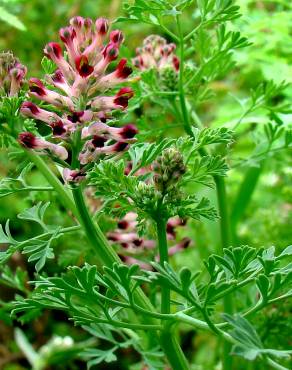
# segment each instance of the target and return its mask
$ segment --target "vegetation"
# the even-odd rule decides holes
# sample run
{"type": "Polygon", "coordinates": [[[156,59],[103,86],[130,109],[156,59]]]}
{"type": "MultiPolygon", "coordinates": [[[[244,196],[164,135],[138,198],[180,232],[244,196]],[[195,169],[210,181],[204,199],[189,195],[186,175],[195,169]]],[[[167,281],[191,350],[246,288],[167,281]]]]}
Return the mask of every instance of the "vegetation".
{"type": "Polygon", "coordinates": [[[0,370],[91,369],[258,370],[291,368],[291,241],[289,226],[292,220],[291,161],[292,132],[291,119],[291,6],[289,0],[134,0],[45,2],[41,1],[3,0],[0,4],[1,33],[0,78],[0,370]]]}

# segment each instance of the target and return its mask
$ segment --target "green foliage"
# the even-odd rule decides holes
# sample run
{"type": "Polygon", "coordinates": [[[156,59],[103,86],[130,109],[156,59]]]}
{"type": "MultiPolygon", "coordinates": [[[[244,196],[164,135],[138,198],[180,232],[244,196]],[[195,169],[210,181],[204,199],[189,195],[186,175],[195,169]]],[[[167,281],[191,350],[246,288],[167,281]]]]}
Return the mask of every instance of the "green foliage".
{"type": "Polygon", "coordinates": [[[271,355],[272,357],[285,358],[289,358],[289,352],[270,349],[264,349],[263,345],[259,336],[251,324],[245,319],[239,316],[232,317],[226,314],[224,316],[225,320],[229,322],[234,330],[229,334],[239,343],[235,345],[232,350],[234,354],[241,356],[250,361],[262,356],[271,355]]]}
{"type": "Polygon", "coordinates": [[[123,1],[124,17],[117,16],[119,2],[92,1],[42,4],[37,0],[27,2],[6,0],[0,3],[1,32],[8,36],[1,41],[1,48],[16,50],[20,61],[28,64],[28,76],[39,76],[41,66],[46,75],[51,75],[56,68],[50,59],[41,57],[41,50],[76,9],[84,16],[108,14],[122,25],[125,40],[119,54],[129,59],[134,56],[133,46],[142,46],[142,39],[151,33],[160,35],[177,46],[174,52],[180,63],[178,72],[172,68],[137,70],[127,81],[136,93],[127,114],[116,114],[118,127],[133,121],[139,128],[136,142],[118,157],[99,157],[93,167],[86,167],[86,181],[66,185],[54,166],[72,165],[71,156],[78,158],[81,144],[81,124],[69,145],[74,149],[66,163],[57,162],[34,168],[16,139],[20,131],[40,132],[46,137],[48,129],[38,121],[22,118],[19,113],[20,104],[27,98],[27,83],[23,84],[19,96],[3,97],[0,104],[0,179],[1,218],[12,219],[0,224],[0,278],[1,290],[0,311],[1,331],[4,324],[12,326],[18,319],[30,334],[27,339],[20,330],[10,332],[7,355],[17,359],[17,345],[30,362],[32,369],[80,367],[80,359],[91,368],[118,361],[121,368],[142,369],[185,368],[179,360],[172,362],[181,349],[173,346],[172,340],[163,346],[162,338],[179,338],[191,367],[244,369],[289,368],[288,336],[292,326],[288,316],[291,298],[291,250],[288,225],[291,217],[291,173],[289,155],[292,141],[289,72],[289,32],[291,7],[288,0],[270,2],[238,0],[146,0],[123,1]],[[74,343],[66,347],[60,345],[60,333],[75,337],[74,343]],[[228,357],[220,347],[224,340],[233,346],[228,357]],[[82,233],[61,243],[60,237],[78,230],[82,233]],[[61,203],[65,199],[66,209],[50,207],[54,203],[61,203]],[[183,250],[186,238],[191,240],[190,247],[181,253],[173,252],[183,250]],[[50,312],[57,310],[65,312],[66,318],[58,317],[50,312]],[[185,226],[171,229],[178,217],[185,226]],[[119,219],[126,215],[134,219],[124,224],[119,219]],[[117,263],[120,250],[127,264],[117,263]],[[35,265],[36,275],[27,264],[31,262],[35,265]],[[122,242],[109,236],[118,233],[122,242]],[[44,176],[51,186],[42,186],[44,176]],[[146,250],[147,260],[143,260],[141,251],[146,250]],[[57,263],[46,263],[56,257],[57,263]],[[88,198],[83,203],[81,192],[88,198]],[[53,212],[54,221],[47,221],[53,212]],[[76,226],[63,227],[67,222],[76,226]],[[13,214],[18,214],[17,220],[12,220],[13,214]],[[43,345],[44,337],[50,339],[43,345]]]}
{"type": "Polygon", "coordinates": [[[25,31],[26,29],[25,25],[22,22],[18,17],[11,13],[5,8],[2,6],[0,6],[0,17],[1,21],[5,22],[11,26],[16,28],[22,31],[25,31]]]}
{"type": "Polygon", "coordinates": [[[64,232],[71,231],[72,228],[64,229],[58,226],[52,225],[47,225],[44,220],[44,216],[49,203],[42,204],[41,202],[34,206],[21,212],[18,216],[19,219],[31,221],[38,223],[40,225],[44,232],[36,236],[22,241],[18,241],[13,238],[10,231],[9,220],[6,223],[4,227],[0,224],[0,244],[7,244],[9,249],[0,252],[0,263],[1,265],[7,261],[16,251],[22,251],[23,254],[29,254],[28,262],[35,262],[35,268],[38,273],[44,266],[47,259],[52,259],[55,257],[52,246],[53,242],[63,235],[64,232]]]}

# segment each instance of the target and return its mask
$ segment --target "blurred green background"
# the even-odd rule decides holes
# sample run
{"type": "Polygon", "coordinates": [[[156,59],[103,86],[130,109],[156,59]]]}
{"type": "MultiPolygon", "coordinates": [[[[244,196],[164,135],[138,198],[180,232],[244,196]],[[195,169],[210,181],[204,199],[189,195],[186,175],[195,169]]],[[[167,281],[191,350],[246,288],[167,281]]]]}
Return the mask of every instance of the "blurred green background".
{"type": "MultiPolygon", "coordinates": [[[[241,115],[242,108],[237,99],[248,99],[251,88],[256,87],[262,81],[271,79],[279,83],[283,80],[292,81],[292,43],[291,39],[292,23],[291,0],[266,1],[238,0],[243,16],[234,22],[232,28],[238,30],[253,43],[250,47],[235,52],[234,59],[238,62],[231,72],[211,84],[215,95],[199,107],[197,111],[205,125],[219,126],[223,124],[229,126],[241,115]]],[[[47,42],[58,40],[58,28],[67,25],[70,18],[76,15],[93,18],[103,16],[113,20],[122,15],[122,0],[84,0],[80,1],[60,0],[0,0],[0,50],[11,50],[28,68],[28,77],[42,76],[41,60],[43,56],[42,50],[47,42]]],[[[291,242],[292,208],[292,194],[291,183],[292,175],[290,154],[286,152],[273,156],[265,167],[259,183],[239,229],[240,242],[256,247],[276,245],[281,250],[291,242]]],[[[217,226],[206,223],[190,223],[188,233],[195,241],[197,248],[177,256],[175,263],[182,265],[197,260],[195,268],[200,268],[202,262],[198,257],[204,258],[218,247],[217,226]]],[[[193,369],[202,370],[215,370],[216,341],[208,335],[196,335],[189,333],[185,337],[185,350],[193,353],[197,366],[193,369]]],[[[34,231],[17,221],[16,214],[30,205],[32,200],[39,200],[29,196],[24,199],[20,196],[11,196],[0,200],[0,224],[10,217],[13,221],[13,229],[16,237],[22,238],[26,235],[33,235],[34,231]]],[[[232,148],[230,158],[247,158],[252,151],[261,131],[244,129],[251,124],[263,124],[269,121],[264,111],[258,110],[244,120],[243,133],[238,144],[232,148]]],[[[289,308],[283,306],[283,314],[270,311],[263,314],[258,324],[266,327],[268,342],[272,347],[275,340],[278,348],[288,334],[284,318],[289,308]],[[280,315],[283,320],[283,326],[278,326],[280,315]],[[283,335],[278,337],[280,330],[283,335]]],[[[142,43],[143,38],[150,34],[159,32],[155,27],[142,24],[122,23],[115,26],[124,30],[126,40],[122,53],[130,58],[134,56],[136,47],[142,43]]],[[[55,332],[65,336],[68,332],[80,339],[80,333],[66,326],[61,319],[56,321],[46,317],[47,325],[45,329],[36,327],[46,325],[40,322],[34,324],[34,332],[42,334],[31,335],[33,341],[42,344],[55,332]]],[[[245,165],[230,171],[227,183],[230,207],[233,203],[240,183],[249,166],[245,165]]],[[[16,171],[17,164],[9,159],[6,150],[0,151],[0,179],[16,171]]],[[[15,349],[11,330],[0,324],[0,351],[6,338],[11,338],[9,345],[12,353],[15,349]]],[[[62,210],[53,207],[49,216],[58,224],[62,223],[62,210]]],[[[192,31],[192,14],[186,12],[183,26],[186,32],[192,31]]],[[[290,85],[278,99],[291,102],[292,90],[290,85]]],[[[77,241],[69,238],[62,243],[62,249],[66,250],[66,245],[78,249],[77,241]]],[[[22,369],[27,368],[13,364],[5,366],[5,370],[22,369]]],[[[291,114],[282,118],[285,124],[291,123],[291,114]]],[[[34,173],[33,182],[37,183],[42,181],[38,174],[34,173]]],[[[53,368],[76,369],[81,367],[71,365],[53,368]]],[[[164,122],[155,120],[154,128],[163,126],[164,122]]],[[[183,132],[179,130],[170,133],[175,137],[183,132]]],[[[75,264],[79,257],[78,252],[71,260],[75,264]]],[[[263,369],[255,363],[249,369],[263,369]]],[[[47,199],[54,202],[54,195],[46,195],[47,199]]],[[[56,268],[53,264],[48,267],[53,273],[56,268]]],[[[159,107],[152,107],[153,110],[159,112],[159,107]]],[[[160,35],[169,39],[167,35],[160,33],[160,35]]],[[[63,259],[59,256],[59,266],[63,259]]],[[[170,22],[169,29],[174,26],[170,22]]],[[[210,196],[215,196],[211,190],[210,196]]]]}

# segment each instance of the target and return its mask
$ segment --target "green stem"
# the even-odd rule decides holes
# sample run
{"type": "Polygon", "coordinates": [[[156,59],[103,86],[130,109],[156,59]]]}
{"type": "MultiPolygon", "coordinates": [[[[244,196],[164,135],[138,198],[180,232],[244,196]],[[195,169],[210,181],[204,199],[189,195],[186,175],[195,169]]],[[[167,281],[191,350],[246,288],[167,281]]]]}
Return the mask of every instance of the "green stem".
{"type": "Polygon", "coordinates": [[[237,243],[237,227],[238,223],[243,216],[255,190],[258,183],[258,181],[263,169],[263,163],[262,161],[259,167],[252,167],[248,169],[242,182],[237,194],[231,214],[231,219],[232,241],[237,243]]]}
{"type": "Polygon", "coordinates": [[[77,217],[78,213],[74,203],[73,199],[64,186],[43,160],[41,157],[33,153],[32,151],[26,150],[26,153],[30,161],[33,162],[48,182],[55,190],[59,195],[60,202],[62,203],[66,210],[71,210],[73,214],[77,217]]]}
{"type": "Polygon", "coordinates": [[[72,191],[77,210],[78,210],[78,218],[92,247],[103,264],[109,267],[112,267],[113,263],[117,262],[117,264],[121,262],[119,258],[108,242],[98,225],[93,223],[84,200],[81,185],[72,189],[72,191]]]}
{"type": "Polygon", "coordinates": [[[190,368],[182,350],[177,340],[175,333],[168,328],[161,332],[160,341],[163,350],[166,355],[169,362],[172,370],[190,370],[190,368]]]}
{"type": "MultiPolygon", "coordinates": [[[[228,212],[226,190],[224,178],[216,176],[214,178],[216,184],[217,196],[220,218],[221,244],[222,254],[224,248],[229,248],[230,246],[231,235],[230,228],[230,220],[228,212]]],[[[224,340],[223,351],[223,366],[224,370],[232,370],[232,358],[230,354],[231,350],[231,344],[224,340]]],[[[233,303],[231,295],[226,295],[223,299],[224,312],[229,314],[233,314],[233,303]]]]}
{"type": "MultiPolygon", "coordinates": [[[[214,176],[214,180],[216,185],[216,188],[218,203],[220,219],[221,243],[221,249],[230,247],[230,228],[226,193],[225,182],[223,178],[218,176],[214,176]]],[[[183,75],[184,71],[184,39],[181,28],[179,17],[177,17],[177,23],[178,29],[180,36],[180,62],[179,85],[179,94],[181,109],[184,121],[184,127],[187,134],[193,137],[193,133],[189,119],[189,115],[185,98],[183,75]]],[[[223,362],[224,370],[232,370],[232,360],[230,353],[231,348],[228,342],[224,342],[224,347],[223,362]]],[[[228,295],[224,300],[224,311],[230,314],[233,312],[232,301],[228,295]]],[[[200,151],[200,155],[207,155],[206,150],[202,148],[200,151]]],[[[200,123],[199,117],[196,114],[196,122],[200,123]]]]}
{"type": "MultiPolygon", "coordinates": [[[[168,262],[168,249],[166,233],[166,220],[164,219],[157,219],[156,223],[157,231],[158,243],[160,260],[160,264],[163,268],[165,262],[168,262]]],[[[170,312],[170,291],[168,287],[162,286],[161,289],[161,313],[166,313],[166,314],[170,312]]]]}
{"type": "Polygon", "coordinates": [[[184,39],[182,31],[179,17],[178,16],[176,17],[179,34],[179,42],[180,60],[179,79],[178,83],[179,91],[179,98],[182,112],[184,129],[188,135],[193,136],[193,134],[190,123],[189,118],[185,97],[184,86],[184,39]]]}

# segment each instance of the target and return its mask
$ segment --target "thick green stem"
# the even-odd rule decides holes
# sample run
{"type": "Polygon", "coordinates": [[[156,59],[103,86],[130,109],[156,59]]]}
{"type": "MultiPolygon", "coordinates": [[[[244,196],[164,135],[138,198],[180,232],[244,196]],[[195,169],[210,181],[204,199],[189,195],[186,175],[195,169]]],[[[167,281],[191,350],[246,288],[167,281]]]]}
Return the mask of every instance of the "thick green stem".
{"type": "Polygon", "coordinates": [[[71,211],[74,215],[74,216],[78,217],[78,213],[72,197],[61,182],[51,170],[47,164],[43,160],[39,155],[33,153],[32,151],[26,150],[27,155],[31,162],[33,162],[48,182],[54,189],[59,195],[60,201],[66,209],[71,211]]]}
{"type": "Polygon", "coordinates": [[[160,338],[160,342],[163,350],[166,355],[170,365],[171,365],[172,370],[189,370],[190,368],[182,350],[177,340],[177,338],[174,332],[169,330],[170,329],[165,329],[167,330],[162,331],[160,338]]]}
{"type": "Polygon", "coordinates": [[[83,228],[92,248],[94,249],[98,257],[105,266],[111,267],[115,262],[119,263],[121,262],[119,258],[107,241],[107,240],[100,229],[98,225],[93,223],[91,217],[89,213],[83,197],[82,188],[79,186],[72,189],[72,191],[77,210],[78,210],[78,218],[83,228]]]}
{"type": "Polygon", "coordinates": [[[179,45],[180,59],[179,80],[178,82],[179,86],[179,98],[182,112],[184,129],[188,135],[193,136],[193,134],[190,123],[189,118],[185,97],[184,86],[184,39],[183,34],[181,29],[180,20],[178,16],[177,17],[177,23],[179,34],[179,41],[180,39],[179,45]]]}
{"type": "MultiPolygon", "coordinates": [[[[223,178],[218,176],[214,176],[214,180],[216,185],[216,188],[218,203],[220,219],[221,243],[221,249],[230,247],[230,238],[231,236],[227,203],[226,191],[225,186],[225,182],[223,178]]],[[[181,28],[179,17],[177,17],[177,21],[178,29],[180,36],[180,62],[179,85],[179,96],[182,114],[184,122],[184,127],[187,134],[193,137],[193,133],[189,118],[189,114],[185,98],[184,83],[183,79],[184,67],[184,39],[181,28]]],[[[232,370],[232,360],[230,353],[231,348],[229,343],[225,342],[224,347],[223,362],[224,370],[232,370]]],[[[231,298],[227,296],[224,300],[224,311],[231,314],[233,311],[232,302],[231,298]]],[[[200,151],[201,156],[207,154],[206,150],[203,147],[200,151]]],[[[199,117],[196,115],[196,122],[199,121],[199,117]]]]}
{"type": "Polygon", "coordinates": [[[250,167],[247,171],[239,189],[237,194],[231,214],[231,219],[232,241],[236,244],[238,240],[237,233],[237,227],[238,223],[244,215],[244,214],[258,183],[258,181],[262,172],[264,163],[262,162],[259,167],[250,167]]]}
{"type": "MultiPolygon", "coordinates": [[[[220,221],[221,240],[221,244],[222,254],[224,248],[229,248],[231,239],[230,218],[228,212],[226,190],[224,178],[216,176],[214,178],[216,185],[218,205],[219,209],[220,221]]],[[[223,347],[223,370],[232,370],[232,358],[230,354],[231,350],[231,344],[225,341],[223,347]]],[[[224,311],[225,313],[232,314],[233,312],[233,304],[231,295],[226,295],[223,299],[224,311]]]]}
{"type": "MultiPolygon", "coordinates": [[[[168,262],[168,249],[166,233],[166,221],[165,219],[161,219],[156,221],[157,233],[159,251],[160,263],[163,267],[165,262],[168,262]]],[[[169,288],[162,286],[161,289],[161,313],[166,313],[166,314],[170,312],[170,292],[169,288]]]]}

